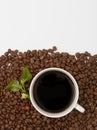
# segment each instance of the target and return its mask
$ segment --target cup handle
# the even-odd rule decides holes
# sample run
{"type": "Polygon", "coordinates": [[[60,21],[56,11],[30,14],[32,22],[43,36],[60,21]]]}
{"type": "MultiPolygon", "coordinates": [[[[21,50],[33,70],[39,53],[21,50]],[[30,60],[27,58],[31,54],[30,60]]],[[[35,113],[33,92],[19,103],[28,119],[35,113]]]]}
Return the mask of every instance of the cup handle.
{"type": "Polygon", "coordinates": [[[85,109],[86,108],[84,108],[80,105],[77,103],[75,107],[75,109],[82,113],[84,113],[85,109]]]}

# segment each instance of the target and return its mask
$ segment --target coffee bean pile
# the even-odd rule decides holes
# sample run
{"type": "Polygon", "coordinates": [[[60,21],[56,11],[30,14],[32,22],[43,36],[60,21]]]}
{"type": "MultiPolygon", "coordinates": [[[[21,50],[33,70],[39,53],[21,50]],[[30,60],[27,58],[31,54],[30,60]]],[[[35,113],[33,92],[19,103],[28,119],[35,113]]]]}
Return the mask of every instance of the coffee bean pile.
{"type": "MultiPolygon", "coordinates": [[[[12,51],[14,50],[9,49],[5,54],[0,57],[0,130],[97,130],[97,55],[93,55],[93,57],[90,53],[86,52],[82,53],[79,52],[74,55],[71,55],[65,52],[58,52],[56,47],[54,46],[53,48],[46,50],[47,49],[39,50],[29,50],[25,52],[20,52],[17,50],[12,51]],[[46,68],[51,67],[58,67],[66,70],[72,74],[77,81],[79,88],[80,93],[79,94],[79,104],[83,106],[86,110],[84,114],[81,113],[74,109],[73,111],[66,116],[59,118],[56,119],[50,118],[43,116],[36,111],[29,100],[23,99],[21,99],[21,92],[14,92],[14,93],[6,89],[5,88],[8,83],[12,80],[14,79],[18,79],[18,81],[21,74],[24,66],[27,66],[30,70],[33,76],[33,77],[40,71],[46,68]]],[[[26,82],[26,87],[27,91],[29,90],[30,80],[27,84],[26,82]]]]}

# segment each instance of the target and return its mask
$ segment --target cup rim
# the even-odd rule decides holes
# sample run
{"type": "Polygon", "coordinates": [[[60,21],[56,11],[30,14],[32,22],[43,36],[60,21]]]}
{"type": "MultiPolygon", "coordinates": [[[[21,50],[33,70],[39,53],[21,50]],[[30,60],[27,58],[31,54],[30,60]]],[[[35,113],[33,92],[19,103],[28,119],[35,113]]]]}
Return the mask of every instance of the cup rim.
{"type": "Polygon", "coordinates": [[[76,81],[72,75],[67,71],[63,69],[55,67],[50,67],[52,68],[47,68],[41,71],[35,75],[35,76],[32,80],[30,86],[29,93],[31,102],[34,108],[41,114],[48,117],[54,118],[58,118],[66,115],[72,111],[75,107],[77,103],[79,95],[79,91],[77,82],[76,81]],[[54,113],[48,112],[44,110],[40,107],[39,107],[34,99],[33,92],[32,94],[33,90],[33,87],[38,77],[45,72],[52,71],[50,70],[54,70],[59,71],[67,75],[72,81],[74,85],[75,89],[75,96],[72,102],[72,103],[67,109],[57,113],[54,113]]]}

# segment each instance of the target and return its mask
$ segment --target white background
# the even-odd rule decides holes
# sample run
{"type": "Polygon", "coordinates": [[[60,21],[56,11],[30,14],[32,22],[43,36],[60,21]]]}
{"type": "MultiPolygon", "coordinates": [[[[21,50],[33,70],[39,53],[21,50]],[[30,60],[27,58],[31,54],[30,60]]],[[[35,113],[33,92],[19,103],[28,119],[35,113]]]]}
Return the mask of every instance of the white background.
{"type": "Polygon", "coordinates": [[[91,52],[93,54],[97,54],[97,0],[0,0],[0,55],[4,53],[9,48],[14,49],[18,49],[21,51],[25,51],[28,49],[36,49],[49,48],[55,45],[57,46],[59,51],[66,51],[73,54],[78,51],[82,52],[87,51],[91,52]]]}

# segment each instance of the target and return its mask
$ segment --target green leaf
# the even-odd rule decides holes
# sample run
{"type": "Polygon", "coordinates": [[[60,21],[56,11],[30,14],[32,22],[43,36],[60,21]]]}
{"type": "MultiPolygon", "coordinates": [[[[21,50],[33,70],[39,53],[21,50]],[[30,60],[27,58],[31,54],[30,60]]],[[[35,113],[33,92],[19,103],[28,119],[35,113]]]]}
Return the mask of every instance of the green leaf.
{"type": "Polygon", "coordinates": [[[28,68],[26,67],[24,67],[23,72],[20,79],[21,84],[24,85],[24,83],[30,80],[31,78],[32,80],[32,75],[28,68]]]}
{"type": "Polygon", "coordinates": [[[8,89],[14,92],[16,92],[22,89],[22,85],[19,84],[19,81],[15,80],[13,80],[5,87],[8,89]]]}
{"type": "Polygon", "coordinates": [[[25,99],[29,98],[29,95],[25,93],[22,93],[22,99],[25,99]]]}

